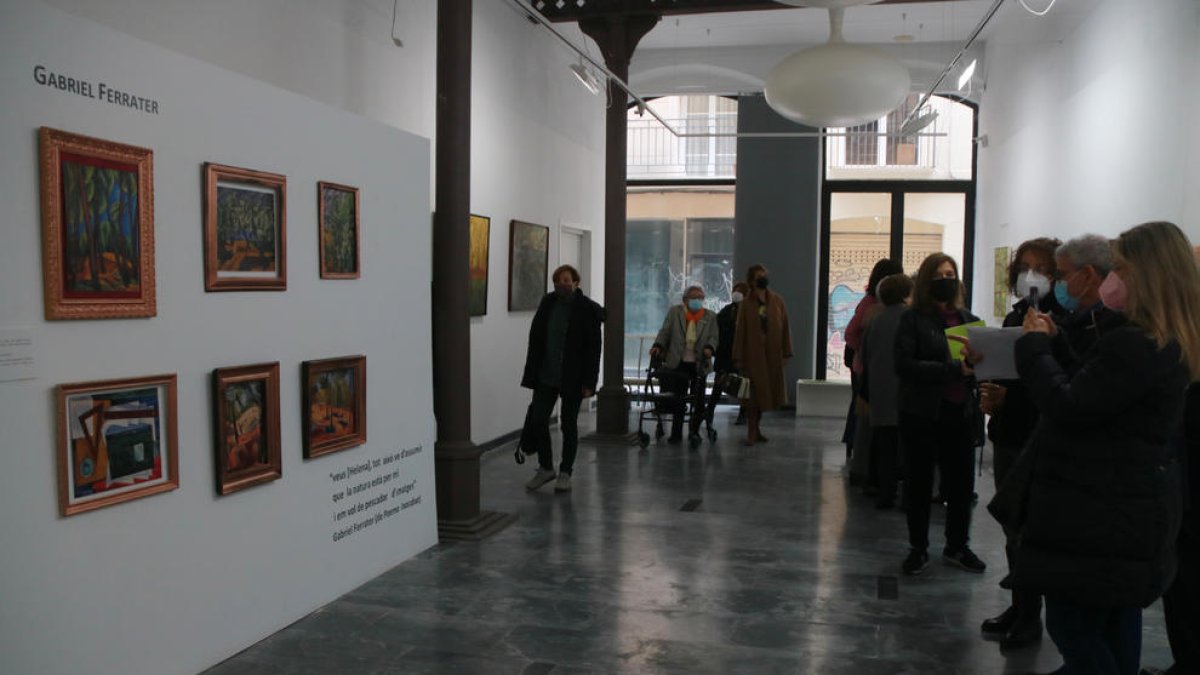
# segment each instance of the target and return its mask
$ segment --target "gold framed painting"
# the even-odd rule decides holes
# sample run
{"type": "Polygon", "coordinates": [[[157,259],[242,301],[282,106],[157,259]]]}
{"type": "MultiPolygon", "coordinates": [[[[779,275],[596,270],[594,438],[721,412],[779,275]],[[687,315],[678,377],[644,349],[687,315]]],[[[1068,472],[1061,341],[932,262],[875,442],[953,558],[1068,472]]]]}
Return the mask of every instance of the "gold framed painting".
{"type": "Polygon", "coordinates": [[[302,395],[303,445],[305,458],[312,458],[364,444],[366,440],[366,357],[359,355],[309,361],[302,363],[302,395]]]}
{"type": "Polygon", "coordinates": [[[56,389],[57,407],[59,501],[61,515],[68,516],[176,489],[179,485],[176,410],[176,374],[151,376],[59,385],[56,389]]]}
{"type": "Polygon", "coordinates": [[[280,478],[282,474],[279,398],[279,362],[215,369],[212,375],[216,491],[224,495],[280,478]]]}
{"type": "Polygon", "coordinates": [[[142,318],[156,316],[154,237],[153,152],[148,149],[42,127],[39,132],[43,259],[44,305],[46,320],[81,319],[142,318]]]}
{"type": "Polygon", "coordinates": [[[286,177],[282,175],[209,163],[204,164],[205,201],[204,227],[205,289],[211,291],[284,290],[287,282],[286,253],[286,177]]]}
{"type": "Polygon", "coordinates": [[[360,277],[360,236],[359,225],[360,201],[359,188],[322,181],[318,185],[319,202],[318,206],[320,277],[324,279],[356,279],[360,277]]]}
{"type": "Polygon", "coordinates": [[[469,282],[469,293],[468,298],[469,316],[474,317],[487,315],[487,298],[489,275],[490,217],[470,214],[469,282]]]}

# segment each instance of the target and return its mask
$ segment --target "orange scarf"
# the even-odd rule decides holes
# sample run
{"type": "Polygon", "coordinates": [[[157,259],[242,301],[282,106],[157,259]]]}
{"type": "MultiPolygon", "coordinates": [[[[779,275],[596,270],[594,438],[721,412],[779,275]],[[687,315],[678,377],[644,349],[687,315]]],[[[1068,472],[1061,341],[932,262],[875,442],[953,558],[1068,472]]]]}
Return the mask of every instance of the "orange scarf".
{"type": "Polygon", "coordinates": [[[694,313],[684,305],[684,309],[686,321],[689,323],[697,323],[703,316],[705,309],[702,308],[694,313]]]}

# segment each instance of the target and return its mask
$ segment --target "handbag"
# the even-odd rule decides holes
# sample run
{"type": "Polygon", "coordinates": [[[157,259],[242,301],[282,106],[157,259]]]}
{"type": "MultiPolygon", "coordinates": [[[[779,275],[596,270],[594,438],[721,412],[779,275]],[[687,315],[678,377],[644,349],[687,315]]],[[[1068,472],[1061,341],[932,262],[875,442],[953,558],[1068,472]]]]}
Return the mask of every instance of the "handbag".
{"type": "Polygon", "coordinates": [[[733,374],[726,375],[722,384],[722,391],[732,397],[739,399],[746,399],[750,398],[751,388],[751,382],[749,378],[741,375],[733,374]]]}

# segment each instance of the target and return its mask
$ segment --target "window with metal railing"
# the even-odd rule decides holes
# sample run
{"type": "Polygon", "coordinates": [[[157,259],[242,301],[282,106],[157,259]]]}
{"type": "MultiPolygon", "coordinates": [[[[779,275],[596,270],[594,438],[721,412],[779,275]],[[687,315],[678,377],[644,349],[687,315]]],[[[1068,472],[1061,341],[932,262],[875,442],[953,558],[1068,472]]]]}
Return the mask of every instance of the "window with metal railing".
{"type": "Polygon", "coordinates": [[[693,95],[663,97],[650,101],[649,105],[677,131],[678,136],[649,114],[640,114],[635,107],[629,111],[627,138],[627,175],[629,179],[691,180],[708,178],[723,180],[734,178],[736,171],[737,101],[726,97],[693,95]]]}

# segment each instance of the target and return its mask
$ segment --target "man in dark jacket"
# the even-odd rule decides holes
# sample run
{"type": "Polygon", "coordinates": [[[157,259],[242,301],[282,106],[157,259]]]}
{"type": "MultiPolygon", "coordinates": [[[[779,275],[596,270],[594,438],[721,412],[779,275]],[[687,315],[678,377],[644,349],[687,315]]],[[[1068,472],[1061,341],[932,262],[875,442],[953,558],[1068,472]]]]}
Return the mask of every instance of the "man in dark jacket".
{"type": "Polygon", "coordinates": [[[601,351],[601,326],[605,310],[579,290],[579,272],[569,265],[564,265],[555,270],[553,277],[555,290],[543,298],[531,324],[526,364],[521,386],[534,390],[523,435],[528,446],[538,450],[539,468],[526,485],[527,490],[535,490],[556,478],[549,428],[549,419],[556,401],[561,398],[560,425],[563,437],[562,457],[555,487],[557,493],[571,490],[571,477],[578,446],[577,418],[583,400],[595,394],[598,379],[601,351]]]}

